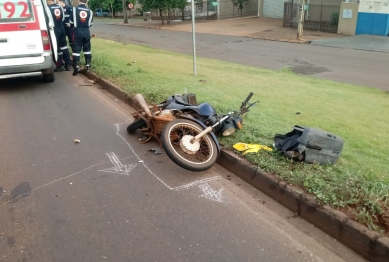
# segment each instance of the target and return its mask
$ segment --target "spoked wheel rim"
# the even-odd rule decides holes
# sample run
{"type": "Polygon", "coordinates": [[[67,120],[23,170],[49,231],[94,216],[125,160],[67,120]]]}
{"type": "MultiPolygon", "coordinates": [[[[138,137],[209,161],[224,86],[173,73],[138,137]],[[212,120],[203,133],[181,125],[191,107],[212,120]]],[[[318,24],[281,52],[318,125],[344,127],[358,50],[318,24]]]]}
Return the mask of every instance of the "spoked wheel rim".
{"type": "Polygon", "coordinates": [[[200,145],[188,145],[188,139],[197,135],[202,131],[196,126],[190,123],[175,123],[169,130],[169,139],[168,143],[170,144],[172,149],[176,154],[179,157],[189,163],[196,165],[204,164],[210,161],[215,152],[211,141],[208,135],[206,135],[199,139],[196,143],[200,145]],[[182,140],[184,138],[185,143],[183,145],[182,140]]]}

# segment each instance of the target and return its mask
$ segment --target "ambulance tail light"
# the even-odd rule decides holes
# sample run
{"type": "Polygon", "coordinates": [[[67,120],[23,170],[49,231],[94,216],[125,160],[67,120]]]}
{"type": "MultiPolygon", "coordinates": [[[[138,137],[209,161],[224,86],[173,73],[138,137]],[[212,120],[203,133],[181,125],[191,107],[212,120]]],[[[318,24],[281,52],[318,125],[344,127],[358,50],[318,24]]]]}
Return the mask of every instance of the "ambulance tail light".
{"type": "Polygon", "coordinates": [[[45,30],[41,30],[41,34],[42,38],[43,46],[44,51],[49,51],[51,50],[50,39],[47,31],[45,30]]]}

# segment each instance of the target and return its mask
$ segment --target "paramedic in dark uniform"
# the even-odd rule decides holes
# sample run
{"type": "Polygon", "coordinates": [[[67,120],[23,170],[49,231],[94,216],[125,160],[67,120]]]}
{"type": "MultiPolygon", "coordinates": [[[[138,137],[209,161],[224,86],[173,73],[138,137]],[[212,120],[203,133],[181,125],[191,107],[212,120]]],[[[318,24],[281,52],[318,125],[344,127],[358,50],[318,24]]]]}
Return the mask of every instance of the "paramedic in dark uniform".
{"type": "Polygon", "coordinates": [[[70,47],[73,49],[72,43],[73,41],[73,27],[70,23],[70,16],[72,12],[73,8],[73,7],[70,0],[66,0],[66,3],[65,0],[59,0],[58,2],[62,7],[64,11],[64,14],[65,18],[63,22],[64,26],[65,26],[66,36],[67,36],[70,47]],[[66,4],[69,3],[68,5],[66,4]]]}
{"type": "Polygon", "coordinates": [[[73,57],[74,69],[73,76],[77,75],[80,71],[80,54],[82,49],[85,57],[86,67],[87,71],[91,69],[91,60],[92,56],[91,53],[90,32],[89,28],[93,25],[93,12],[85,6],[88,0],[80,0],[80,3],[78,7],[74,7],[70,18],[70,22],[74,27],[73,57]]]}
{"type": "Polygon", "coordinates": [[[53,0],[47,0],[47,3],[54,21],[54,30],[57,41],[58,58],[57,65],[57,69],[54,71],[59,71],[63,70],[63,65],[66,71],[70,71],[70,67],[71,61],[66,39],[66,34],[63,22],[65,17],[64,18],[64,13],[63,9],[59,4],[55,4],[53,0]]]}

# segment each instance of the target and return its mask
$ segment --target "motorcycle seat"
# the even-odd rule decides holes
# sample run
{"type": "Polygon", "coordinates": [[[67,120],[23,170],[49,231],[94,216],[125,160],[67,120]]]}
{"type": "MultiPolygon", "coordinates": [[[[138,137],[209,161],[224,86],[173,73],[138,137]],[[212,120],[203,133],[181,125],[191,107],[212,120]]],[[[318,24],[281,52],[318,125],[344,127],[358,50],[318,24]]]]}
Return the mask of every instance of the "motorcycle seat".
{"type": "Polygon", "coordinates": [[[179,107],[176,109],[183,111],[188,111],[192,110],[199,114],[199,115],[208,117],[212,115],[216,114],[216,110],[209,104],[205,102],[197,106],[191,106],[193,105],[187,106],[179,107]]]}

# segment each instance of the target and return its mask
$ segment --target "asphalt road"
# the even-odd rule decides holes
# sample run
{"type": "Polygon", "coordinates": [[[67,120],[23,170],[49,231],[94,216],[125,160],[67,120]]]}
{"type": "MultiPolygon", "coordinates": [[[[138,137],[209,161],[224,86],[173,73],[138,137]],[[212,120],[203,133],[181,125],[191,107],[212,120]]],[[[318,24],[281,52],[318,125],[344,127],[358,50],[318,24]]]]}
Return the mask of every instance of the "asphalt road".
{"type": "MultiPolygon", "coordinates": [[[[297,44],[262,40],[240,37],[206,34],[196,34],[197,49],[197,56],[212,58],[253,66],[257,66],[271,69],[280,70],[286,67],[299,74],[331,80],[389,90],[388,79],[389,69],[388,65],[389,53],[344,49],[303,44],[297,44]]],[[[96,22],[90,31],[99,37],[122,42],[143,45],[165,50],[187,54],[192,54],[192,33],[184,32],[112,25],[96,22]]],[[[198,68],[199,73],[204,69],[198,68]]]]}
{"type": "Polygon", "coordinates": [[[157,155],[148,150],[158,145],[152,142],[142,145],[136,140],[137,136],[126,134],[126,127],[130,120],[130,108],[87,80],[82,76],[72,77],[69,72],[56,73],[56,83],[44,85],[39,78],[4,80],[0,82],[0,261],[72,262],[125,261],[241,261],[354,261],[365,261],[346,248],[217,165],[207,172],[193,173],[182,169],[172,163],[165,154],[157,155]],[[81,143],[75,143],[73,139],[79,139],[81,143]]]}

